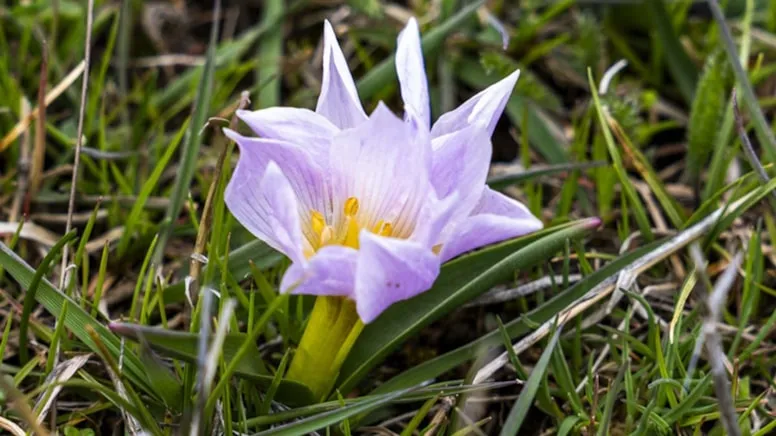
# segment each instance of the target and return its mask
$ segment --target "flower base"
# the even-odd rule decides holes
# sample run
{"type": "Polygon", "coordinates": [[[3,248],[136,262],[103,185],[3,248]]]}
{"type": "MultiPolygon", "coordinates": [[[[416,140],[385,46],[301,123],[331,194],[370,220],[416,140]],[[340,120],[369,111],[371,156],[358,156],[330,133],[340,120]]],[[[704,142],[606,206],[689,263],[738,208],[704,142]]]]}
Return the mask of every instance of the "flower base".
{"type": "Polygon", "coordinates": [[[354,343],[363,328],[363,324],[359,318],[354,302],[343,297],[331,296],[318,296],[299,345],[293,358],[286,377],[291,380],[306,384],[318,401],[324,401],[328,396],[335,383],[342,365],[354,343]]]}

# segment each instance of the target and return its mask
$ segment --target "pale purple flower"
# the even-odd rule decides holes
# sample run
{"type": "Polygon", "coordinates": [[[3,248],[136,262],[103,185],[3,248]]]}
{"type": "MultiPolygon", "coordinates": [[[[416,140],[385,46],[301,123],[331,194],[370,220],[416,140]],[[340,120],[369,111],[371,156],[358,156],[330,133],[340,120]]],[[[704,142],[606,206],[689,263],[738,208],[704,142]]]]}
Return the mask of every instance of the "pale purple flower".
{"type": "Polygon", "coordinates": [[[353,80],[330,23],[325,22],[322,88],[315,112],[299,108],[277,107],[254,111],[238,111],[238,115],[260,138],[242,136],[232,130],[224,130],[241,148],[240,158],[224,198],[234,216],[254,235],[290,258],[292,263],[282,280],[281,290],[301,294],[345,296],[355,301],[360,319],[367,324],[395,302],[415,296],[431,287],[443,263],[461,253],[541,229],[543,225],[522,204],[485,186],[492,151],[490,137],[517,80],[518,71],[471,98],[458,108],[443,115],[431,127],[428,88],[417,23],[413,18],[399,35],[396,64],[406,114],[402,120],[381,103],[369,116],[363,110],[353,80]]]}

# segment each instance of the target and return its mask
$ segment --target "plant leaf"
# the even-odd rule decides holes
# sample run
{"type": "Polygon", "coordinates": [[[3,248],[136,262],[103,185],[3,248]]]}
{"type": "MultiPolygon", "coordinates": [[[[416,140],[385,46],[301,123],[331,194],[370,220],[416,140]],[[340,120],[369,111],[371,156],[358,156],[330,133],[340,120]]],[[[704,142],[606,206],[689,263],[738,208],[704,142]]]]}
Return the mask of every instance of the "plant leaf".
{"type": "Polygon", "coordinates": [[[649,9],[649,14],[665,53],[667,66],[686,102],[692,102],[697,79],[697,71],[689,56],[685,51],[677,35],[663,0],[648,0],[644,2],[649,9]]]}
{"type": "Polygon", "coordinates": [[[348,392],[376,365],[407,338],[426,326],[513,275],[515,270],[526,268],[544,259],[556,251],[562,249],[567,239],[580,236],[598,225],[600,221],[596,218],[575,222],[529,235],[456,259],[444,265],[435,285],[428,291],[413,298],[393,305],[376,320],[365,327],[344,364],[339,377],[338,390],[348,392]]]}
{"type": "MultiPolygon", "coordinates": [[[[508,323],[504,326],[511,339],[529,333],[536,324],[545,322],[562,310],[571,302],[576,300],[584,295],[591,289],[611,277],[633,261],[659,246],[664,241],[659,240],[619,257],[603,267],[525,315],[508,323]]],[[[420,381],[434,378],[467,361],[473,359],[489,348],[502,345],[502,336],[501,331],[497,329],[470,343],[414,367],[393,378],[376,389],[374,393],[389,391],[413,385],[420,381]]]]}
{"type": "Polygon", "coordinates": [[[258,433],[257,436],[262,435],[285,435],[294,436],[302,434],[306,434],[342,421],[350,417],[370,411],[389,403],[415,389],[415,387],[382,395],[339,408],[298,421],[258,433]]]}
{"type": "MultiPolygon", "coordinates": [[[[145,341],[155,350],[165,355],[191,363],[197,362],[199,336],[195,333],[168,330],[163,328],[123,323],[111,323],[111,330],[123,336],[133,340],[145,341]]],[[[254,381],[264,388],[268,388],[272,385],[274,377],[264,372],[260,372],[259,367],[253,363],[262,359],[260,352],[257,347],[253,347],[238,363],[235,374],[254,381]]],[[[313,402],[312,395],[307,387],[302,384],[288,380],[281,380],[276,397],[281,402],[294,405],[303,404],[309,404],[313,402]]],[[[244,333],[229,333],[225,338],[222,351],[224,361],[231,361],[248,336],[244,333]]]]}
{"type": "Polygon", "coordinates": [[[725,70],[728,66],[722,61],[723,52],[713,54],[707,58],[692,103],[687,131],[688,135],[688,145],[687,164],[688,170],[694,178],[698,176],[715,144],[725,108],[725,70]]]}
{"type": "Polygon", "coordinates": [[[532,405],[534,397],[538,391],[542,380],[548,367],[550,359],[560,336],[562,330],[557,326],[554,334],[543,351],[539,360],[532,370],[530,375],[523,388],[518,399],[513,406],[503,427],[500,433],[501,436],[513,435],[517,434],[532,405]]]}
{"type": "MultiPolygon", "coordinates": [[[[422,48],[424,55],[429,56],[438,50],[444,39],[448,34],[459,29],[461,25],[475,13],[484,2],[484,0],[478,0],[465,6],[456,14],[426,33],[422,38],[422,48]]],[[[358,82],[357,86],[359,95],[362,100],[368,100],[380,91],[386,84],[391,83],[396,77],[395,60],[395,55],[391,55],[364,75],[358,82]]]]}
{"type": "MultiPolygon", "coordinates": [[[[90,315],[77,303],[54,287],[48,280],[43,279],[38,286],[35,298],[46,310],[56,316],[61,313],[62,306],[67,302],[68,306],[68,314],[64,321],[67,328],[85,345],[94,352],[99,352],[100,349],[86,329],[90,324],[100,337],[104,345],[117,361],[121,352],[121,346],[119,338],[111,332],[101,323],[90,315]]],[[[157,399],[165,398],[176,393],[159,394],[160,385],[151,384],[148,379],[144,368],[138,357],[125,348],[124,352],[124,370],[127,377],[137,386],[157,399]]],[[[0,241],[0,263],[23,288],[28,288],[32,282],[35,270],[20,258],[4,244],[0,241]]],[[[172,377],[164,386],[175,383],[180,384],[172,377]]]]}

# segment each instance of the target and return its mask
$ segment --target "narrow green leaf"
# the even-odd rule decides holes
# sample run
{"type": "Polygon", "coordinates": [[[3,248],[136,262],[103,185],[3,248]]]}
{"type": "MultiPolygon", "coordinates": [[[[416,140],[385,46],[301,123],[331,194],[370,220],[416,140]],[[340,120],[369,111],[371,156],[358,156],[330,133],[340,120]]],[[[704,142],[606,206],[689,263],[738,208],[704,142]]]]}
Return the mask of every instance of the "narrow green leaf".
{"type": "MultiPolygon", "coordinates": [[[[411,392],[406,395],[396,399],[394,403],[415,403],[438,397],[442,395],[451,396],[488,391],[515,385],[515,382],[503,382],[483,383],[475,385],[463,385],[460,380],[453,380],[434,384],[411,392]]],[[[245,421],[245,427],[261,427],[305,417],[339,408],[343,405],[341,401],[337,399],[330,401],[299,407],[285,411],[276,412],[269,415],[252,417],[245,421]]],[[[347,405],[378,398],[385,394],[374,395],[370,394],[354,398],[345,398],[343,402],[347,405]]]]}
{"type": "Polygon", "coordinates": [[[649,9],[650,18],[657,33],[666,57],[667,66],[679,89],[686,102],[692,102],[697,79],[697,70],[681,44],[665,5],[664,0],[645,0],[644,2],[649,9]]]}
{"type": "Polygon", "coordinates": [[[715,143],[716,137],[719,133],[719,128],[725,109],[725,70],[726,66],[722,61],[723,53],[715,53],[707,58],[695,92],[695,97],[692,102],[689,122],[687,130],[688,139],[687,170],[694,181],[706,163],[715,143]]]}
{"type": "Polygon", "coordinates": [[[376,320],[366,326],[350,353],[341,370],[338,388],[345,393],[353,388],[365,374],[406,339],[434,321],[513,275],[515,270],[521,270],[540,262],[562,248],[568,238],[578,237],[599,225],[600,221],[596,218],[579,221],[556,228],[542,231],[456,259],[443,266],[442,271],[431,289],[411,299],[393,305],[376,320]]]}
{"type": "MultiPolygon", "coordinates": [[[[659,246],[662,241],[657,241],[619,257],[537,308],[521,317],[506,324],[505,328],[510,337],[514,338],[529,333],[539,323],[543,323],[550,319],[572,302],[583,296],[591,289],[606,280],[613,282],[612,278],[624,267],[659,246]]],[[[422,381],[432,379],[481,354],[489,348],[499,346],[502,342],[500,331],[492,331],[476,340],[456,349],[407,370],[378,387],[375,392],[384,392],[413,385],[422,381]]]]}
{"type": "Polygon", "coordinates": [[[719,5],[717,0],[708,0],[707,2],[714,18],[721,31],[722,41],[735,76],[738,83],[738,88],[746,105],[751,117],[760,142],[768,159],[772,162],[776,161],[776,138],[762,111],[747,74],[742,65],[738,57],[738,53],[729,28],[726,23],[724,15],[719,5]]]}
{"type": "Polygon", "coordinates": [[[571,172],[575,170],[581,170],[606,166],[607,162],[597,161],[595,162],[580,162],[556,164],[552,165],[533,166],[527,170],[512,173],[494,176],[489,178],[486,183],[492,188],[498,190],[522,182],[543,176],[551,175],[561,172],[571,172]]]}
{"type": "Polygon", "coordinates": [[[212,27],[202,75],[199,85],[192,113],[192,118],[187,130],[183,149],[168,207],[160,232],[159,241],[154,256],[154,264],[160,264],[167,242],[173,231],[174,223],[178,216],[182,206],[188,196],[190,185],[193,178],[209,110],[213,89],[213,79],[215,68],[215,58],[219,32],[221,2],[216,0],[213,15],[212,27]]]}
{"type": "Polygon", "coordinates": [[[135,202],[125,222],[125,229],[119,242],[117,250],[119,257],[122,257],[126,252],[130,242],[134,235],[134,231],[138,224],[148,199],[153,191],[157,186],[159,180],[178,147],[187,129],[186,128],[189,124],[189,120],[186,120],[171,142],[165,149],[163,156],[157,163],[152,172],[142,186],[135,202]]]}
{"type": "Polygon", "coordinates": [[[401,436],[412,436],[423,420],[437,401],[439,400],[439,396],[434,396],[428,400],[423,404],[404,429],[400,435],[401,436]]]}
{"type": "MultiPolygon", "coordinates": [[[[154,327],[132,324],[114,323],[110,326],[112,331],[127,338],[147,343],[153,349],[165,355],[191,363],[197,363],[199,337],[197,333],[175,331],[154,327]]],[[[257,346],[250,346],[236,362],[234,371],[236,375],[252,380],[265,388],[270,387],[274,380],[273,376],[261,371],[261,367],[255,363],[263,359],[257,346]]],[[[290,404],[310,404],[311,396],[307,387],[299,383],[282,379],[277,394],[278,400],[290,404]]],[[[248,337],[246,333],[228,333],[224,341],[222,352],[224,361],[233,362],[248,337]]]]}
{"type": "Polygon", "coordinates": [[[650,223],[645,211],[644,207],[633,186],[623,165],[622,159],[609,127],[609,123],[608,116],[599,98],[596,87],[593,80],[592,71],[588,68],[588,79],[591,93],[598,117],[600,127],[602,131],[616,173],[623,191],[623,195],[625,195],[634,209],[634,215],[640,230],[647,240],[652,240],[653,236],[650,223]]]}
{"type": "Polygon", "coordinates": [[[557,328],[544,350],[539,360],[534,367],[528,379],[525,383],[518,399],[511,409],[506,421],[503,426],[500,435],[505,436],[516,435],[521,427],[533,403],[533,400],[539,388],[547,370],[549,362],[560,336],[561,329],[557,328]]]}
{"type": "MultiPolygon", "coordinates": [[[[118,360],[121,350],[120,340],[97,320],[93,318],[75,302],[57,289],[44,278],[40,283],[35,298],[47,311],[55,315],[60,313],[66,300],[68,304],[68,315],[64,322],[66,326],[86,347],[95,352],[100,351],[97,345],[93,340],[87,330],[87,326],[92,326],[114,358],[118,360]]],[[[4,244],[0,242],[0,263],[22,287],[29,288],[35,275],[35,270],[20,258],[4,244]]],[[[141,363],[136,355],[125,349],[123,352],[124,372],[130,381],[155,398],[160,398],[154,386],[148,382],[141,363]]]]}
{"type": "MultiPolygon", "coordinates": [[[[476,0],[462,8],[454,15],[442,23],[436,26],[422,37],[422,48],[424,55],[429,56],[439,49],[448,34],[459,29],[463,23],[474,15],[475,13],[484,2],[484,0],[476,0]]],[[[358,82],[357,86],[359,95],[362,100],[368,100],[374,96],[389,83],[393,83],[396,79],[395,60],[395,55],[392,54],[364,75],[358,82]]]]}
{"type": "Polygon", "coordinates": [[[262,83],[258,96],[256,100],[259,108],[266,108],[280,105],[280,94],[283,58],[283,47],[284,41],[282,19],[284,15],[285,4],[286,0],[265,0],[263,17],[261,25],[268,29],[264,37],[259,40],[257,56],[256,83],[262,83]]]}
{"type": "Polygon", "coordinates": [[[257,436],[272,435],[284,435],[293,436],[310,433],[322,428],[335,424],[353,416],[373,410],[383,405],[392,402],[415,389],[411,388],[379,396],[375,398],[357,402],[322,414],[313,416],[296,422],[271,429],[257,434],[257,436]]]}
{"type": "MultiPolygon", "coordinates": [[[[76,238],[76,231],[72,231],[60,239],[51,249],[46,255],[32,278],[25,295],[22,312],[20,317],[19,334],[19,349],[20,359],[23,364],[29,360],[29,356],[27,348],[27,333],[30,317],[36,301],[36,297],[40,284],[54,259],[58,257],[66,244],[76,238]]],[[[59,315],[62,310],[58,310],[54,315],[59,315]]]]}

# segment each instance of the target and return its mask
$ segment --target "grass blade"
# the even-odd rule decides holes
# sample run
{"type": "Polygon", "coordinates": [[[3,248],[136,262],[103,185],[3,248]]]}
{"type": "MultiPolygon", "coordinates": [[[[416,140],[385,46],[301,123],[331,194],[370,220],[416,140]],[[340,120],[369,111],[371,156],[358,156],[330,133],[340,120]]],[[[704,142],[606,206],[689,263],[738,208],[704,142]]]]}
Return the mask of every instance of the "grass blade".
{"type": "Polygon", "coordinates": [[[644,2],[649,9],[650,17],[652,22],[656,29],[659,38],[665,53],[668,68],[686,102],[692,102],[696,86],[697,76],[697,70],[689,57],[685,51],[677,35],[663,0],[648,0],[644,2]]]}
{"type": "Polygon", "coordinates": [[[430,323],[513,275],[515,270],[521,270],[539,262],[563,247],[567,239],[578,237],[598,226],[601,222],[596,217],[564,226],[559,230],[551,229],[533,234],[505,244],[454,260],[446,264],[432,289],[414,298],[393,305],[376,320],[365,327],[342,368],[338,390],[348,392],[371,369],[403,341],[430,323]]]}
{"type": "Polygon", "coordinates": [[[748,77],[739,60],[737,51],[729,28],[726,23],[724,14],[717,0],[707,0],[710,10],[720,29],[722,41],[735,76],[744,101],[753,119],[754,126],[764,150],[768,158],[772,162],[776,162],[776,137],[770,127],[763,113],[748,77]]]}
{"type": "MultiPolygon", "coordinates": [[[[479,8],[484,4],[484,0],[477,0],[465,6],[457,13],[425,34],[422,38],[422,48],[424,55],[428,56],[439,49],[445,37],[450,33],[459,29],[465,21],[472,17],[479,8]]],[[[395,55],[392,54],[378,65],[373,68],[358,81],[357,87],[359,95],[362,100],[369,100],[379,92],[386,84],[391,83],[396,80],[395,59],[395,55]]]]}
{"type": "Polygon", "coordinates": [[[516,435],[521,427],[531,407],[536,394],[547,369],[552,355],[561,333],[561,329],[557,328],[544,350],[539,360],[531,372],[516,403],[514,404],[500,433],[501,436],[516,435]]]}
{"type": "MultiPolygon", "coordinates": [[[[61,311],[63,306],[67,301],[68,309],[68,315],[64,321],[67,328],[83,343],[85,347],[95,352],[100,352],[100,349],[87,330],[88,326],[93,328],[101,339],[102,343],[116,360],[121,353],[120,340],[74,301],[56,288],[49,281],[42,279],[34,298],[49,312],[57,316],[61,311]]],[[[35,270],[27,264],[4,244],[0,242],[0,263],[22,287],[29,288],[35,275],[35,270]]],[[[123,359],[125,372],[131,381],[154,398],[161,400],[161,396],[157,393],[157,387],[149,383],[141,363],[133,353],[124,350],[123,359]]]]}
{"type": "Polygon", "coordinates": [[[170,196],[170,203],[163,222],[157,247],[154,256],[153,264],[160,264],[168,240],[174,227],[173,223],[177,218],[188,195],[189,189],[195,170],[205,124],[207,120],[213,88],[213,79],[215,68],[215,56],[217,41],[219,33],[221,3],[220,0],[215,0],[212,28],[202,76],[198,89],[193,109],[191,122],[187,131],[173,190],[170,196]]]}

